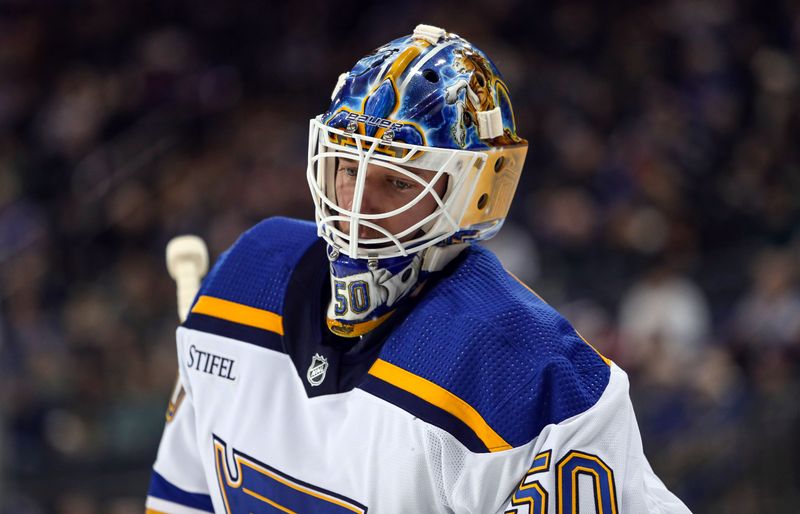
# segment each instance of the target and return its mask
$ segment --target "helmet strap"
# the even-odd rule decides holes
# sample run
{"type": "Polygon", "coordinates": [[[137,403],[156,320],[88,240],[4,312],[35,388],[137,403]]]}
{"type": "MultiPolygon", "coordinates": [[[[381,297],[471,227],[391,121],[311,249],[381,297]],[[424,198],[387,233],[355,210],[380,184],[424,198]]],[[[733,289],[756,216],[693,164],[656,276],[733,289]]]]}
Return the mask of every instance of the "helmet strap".
{"type": "Polygon", "coordinates": [[[459,243],[457,244],[437,245],[428,248],[422,251],[422,268],[423,272],[437,272],[443,269],[464,250],[468,247],[468,243],[459,243]]]}

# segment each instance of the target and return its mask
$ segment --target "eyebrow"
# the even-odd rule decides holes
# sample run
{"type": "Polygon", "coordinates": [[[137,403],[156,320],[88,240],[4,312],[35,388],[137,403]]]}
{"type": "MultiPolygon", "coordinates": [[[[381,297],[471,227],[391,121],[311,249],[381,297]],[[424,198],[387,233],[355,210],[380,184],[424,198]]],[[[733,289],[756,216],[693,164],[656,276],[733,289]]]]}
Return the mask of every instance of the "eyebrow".
{"type": "MultiPolygon", "coordinates": [[[[435,176],[437,172],[420,168],[407,167],[398,165],[397,166],[408,172],[426,180],[422,176],[419,172],[428,172],[433,173],[433,176],[435,176]]],[[[336,168],[338,169],[341,164],[345,163],[350,164],[357,166],[359,161],[353,159],[341,158],[337,157],[338,162],[336,168]]],[[[375,165],[389,172],[397,173],[397,171],[383,166],[377,163],[370,163],[375,165]]]]}

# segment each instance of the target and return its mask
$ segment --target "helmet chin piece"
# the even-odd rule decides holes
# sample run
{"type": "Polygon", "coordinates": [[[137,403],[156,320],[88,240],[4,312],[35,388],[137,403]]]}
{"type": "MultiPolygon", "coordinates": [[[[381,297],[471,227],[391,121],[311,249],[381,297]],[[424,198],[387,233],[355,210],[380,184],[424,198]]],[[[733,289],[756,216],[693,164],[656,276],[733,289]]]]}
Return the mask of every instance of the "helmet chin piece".
{"type": "Polygon", "coordinates": [[[343,337],[356,337],[368,332],[390,317],[399,303],[409,295],[420,282],[422,267],[422,259],[419,254],[389,259],[354,259],[337,251],[329,245],[328,252],[330,262],[331,298],[327,311],[327,325],[332,332],[343,337]]]}
{"type": "Polygon", "coordinates": [[[422,268],[423,272],[436,272],[440,271],[470,245],[466,243],[458,243],[456,244],[450,244],[435,246],[428,249],[422,252],[422,268]]]}

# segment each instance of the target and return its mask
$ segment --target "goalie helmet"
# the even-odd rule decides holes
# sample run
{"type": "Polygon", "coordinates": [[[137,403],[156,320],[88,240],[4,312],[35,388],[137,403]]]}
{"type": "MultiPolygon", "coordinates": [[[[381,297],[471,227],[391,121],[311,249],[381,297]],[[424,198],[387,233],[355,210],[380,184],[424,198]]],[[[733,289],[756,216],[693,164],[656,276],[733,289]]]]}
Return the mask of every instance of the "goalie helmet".
{"type": "Polygon", "coordinates": [[[373,51],[338,79],[328,111],[311,120],[307,177],[314,203],[318,234],[328,243],[332,274],[332,302],[328,314],[328,326],[341,335],[361,334],[387,317],[395,304],[410,293],[426,273],[439,270],[470,242],[489,238],[499,230],[509,210],[527,150],[527,142],[517,136],[509,91],[498,71],[485,54],[462,38],[437,27],[419,25],[412,35],[397,39],[373,51]],[[389,205],[383,209],[365,208],[364,196],[369,197],[367,173],[377,167],[415,186],[416,193],[401,206],[389,205]],[[346,201],[337,198],[336,177],[342,162],[347,162],[353,185],[346,201]],[[393,221],[428,201],[430,209],[398,228],[393,221]]]}

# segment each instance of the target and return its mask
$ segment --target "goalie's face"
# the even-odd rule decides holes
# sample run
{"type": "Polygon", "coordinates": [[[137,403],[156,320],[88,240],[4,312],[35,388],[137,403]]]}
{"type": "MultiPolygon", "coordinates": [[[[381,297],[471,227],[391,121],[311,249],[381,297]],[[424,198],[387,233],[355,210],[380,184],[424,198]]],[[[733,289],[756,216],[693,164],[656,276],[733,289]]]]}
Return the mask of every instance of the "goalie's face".
{"type": "MultiPolygon", "coordinates": [[[[366,168],[366,176],[363,180],[363,192],[358,199],[357,190],[359,164],[356,160],[338,159],[335,174],[336,205],[348,210],[353,210],[354,202],[360,202],[359,211],[364,214],[382,214],[397,210],[415,201],[413,205],[399,213],[389,217],[376,219],[375,223],[392,234],[401,234],[427,217],[437,209],[436,194],[439,199],[443,198],[447,185],[446,175],[440,175],[429,191],[420,198],[426,187],[436,176],[436,172],[414,168],[405,168],[406,174],[374,163],[369,163],[366,168]]],[[[379,238],[383,236],[378,230],[361,225],[357,236],[362,239],[379,238]]],[[[350,233],[350,222],[338,221],[336,227],[346,233],[350,233]]],[[[406,241],[418,236],[418,233],[410,232],[399,240],[406,241]]]]}

